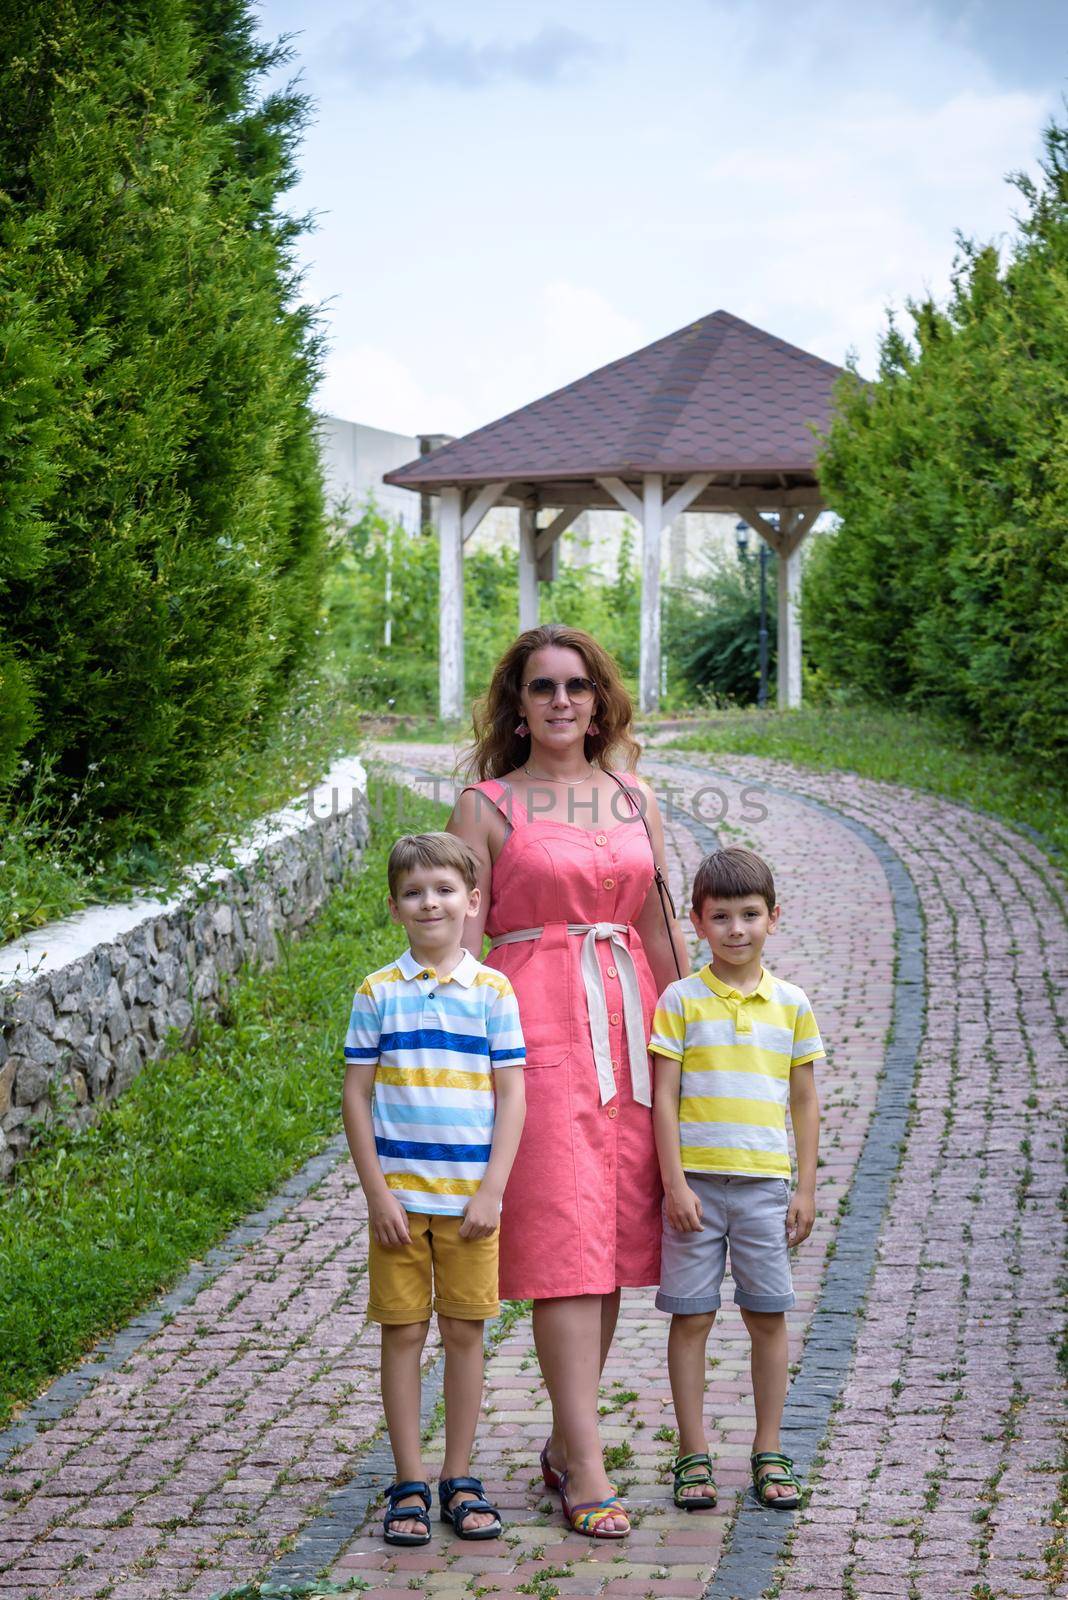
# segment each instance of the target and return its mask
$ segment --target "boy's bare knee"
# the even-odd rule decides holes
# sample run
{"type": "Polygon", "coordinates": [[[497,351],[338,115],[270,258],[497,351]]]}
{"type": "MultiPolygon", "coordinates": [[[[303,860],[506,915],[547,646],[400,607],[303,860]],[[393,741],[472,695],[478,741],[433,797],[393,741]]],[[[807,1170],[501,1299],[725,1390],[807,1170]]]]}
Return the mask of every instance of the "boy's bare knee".
{"type": "Polygon", "coordinates": [[[715,1322],[716,1310],[705,1313],[674,1314],[672,1320],[672,1331],[676,1337],[695,1341],[707,1338],[715,1322]]]}
{"type": "Polygon", "coordinates": [[[785,1329],[786,1323],[785,1312],[757,1312],[743,1307],[739,1307],[743,1322],[752,1339],[778,1337],[785,1329]]]}
{"type": "Polygon", "coordinates": [[[484,1342],[484,1322],[480,1320],[471,1320],[438,1314],[438,1324],[443,1344],[447,1349],[462,1350],[466,1351],[476,1346],[481,1347],[484,1342]]]}
{"type": "Polygon", "coordinates": [[[429,1330],[429,1321],[400,1324],[381,1324],[382,1345],[393,1351],[422,1350],[429,1330]]]}

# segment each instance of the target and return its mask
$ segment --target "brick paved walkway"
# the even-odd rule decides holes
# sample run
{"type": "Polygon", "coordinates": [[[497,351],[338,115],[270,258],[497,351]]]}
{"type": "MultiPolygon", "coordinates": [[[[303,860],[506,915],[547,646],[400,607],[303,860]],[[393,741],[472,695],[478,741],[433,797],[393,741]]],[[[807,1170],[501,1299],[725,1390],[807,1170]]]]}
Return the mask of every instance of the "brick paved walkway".
{"type": "MultiPolygon", "coordinates": [[[[832,1052],[822,1080],[825,1115],[820,1222],[797,1262],[796,1358],[874,1100],[891,1000],[894,912],[884,873],[872,850],[832,816],[769,793],[762,821],[741,792],[755,778],[823,798],[888,839],[913,872],[926,915],[930,1013],[913,1136],[884,1237],[869,1309],[811,1510],[798,1528],[782,1594],[923,1599],[934,1590],[982,1597],[1044,1594],[1024,1572],[1042,1569],[1042,1515],[1052,1494],[1052,1243],[1057,1237],[1054,1098],[1065,1055],[1050,984],[1064,969],[1064,922],[1041,875],[1042,856],[1005,829],[940,802],[873,785],[732,758],[720,800],[706,794],[703,815],[727,839],[755,843],[774,863],[786,909],[772,964],[811,991],[832,1052]]],[[[410,1592],[700,1596],[713,1573],[745,1471],[750,1422],[743,1330],[732,1306],[714,1336],[709,1410],[723,1499],[721,1512],[688,1518],[671,1507],[663,1470],[672,1453],[662,1319],[646,1294],[628,1294],[604,1393],[605,1431],[639,1523],[623,1548],[577,1539],[541,1494],[535,1456],[546,1431],[545,1402],[524,1318],[510,1329],[491,1357],[478,1465],[512,1524],[503,1546],[461,1545],[438,1532],[427,1551],[389,1552],[369,1524],[345,1543],[337,1486],[370,1479],[378,1417],[375,1336],[363,1320],[365,1256],[360,1193],[342,1164],[52,1427],[13,1455],[0,1479],[0,1597],[203,1598],[271,1570],[288,1547],[287,1570],[363,1576],[376,1600],[410,1592]]],[[[681,886],[708,839],[680,816],[670,829],[672,881],[681,886]]],[[[649,768],[659,785],[674,771],[681,790],[710,785],[663,754],[649,768]]],[[[390,759],[440,771],[441,750],[389,746],[390,759]]]]}
{"type": "Polygon", "coordinates": [[[794,1538],[779,1600],[974,1597],[979,1600],[1065,1594],[1068,1572],[1043,1558],[1056,1533],[1049,1520],[1063,1444],[1057,1434],[1064,1415],[1054,1351],[1064,1234],[1057,1198],[1062,1193],[1068,1018],[1064,985],[1068,959],[1063,903],[1042,852],[999,823],[930,797],[842,775],[815,775],[748,757],[716,763],[745,780],[786,784],[868,824],[896,849],[917,886],[926,924],[927,1027],[916,1083],[914,1118],[892,1205],[884,1227],[854,1367],[831,1431],[822,1475],[794,1538]]]}

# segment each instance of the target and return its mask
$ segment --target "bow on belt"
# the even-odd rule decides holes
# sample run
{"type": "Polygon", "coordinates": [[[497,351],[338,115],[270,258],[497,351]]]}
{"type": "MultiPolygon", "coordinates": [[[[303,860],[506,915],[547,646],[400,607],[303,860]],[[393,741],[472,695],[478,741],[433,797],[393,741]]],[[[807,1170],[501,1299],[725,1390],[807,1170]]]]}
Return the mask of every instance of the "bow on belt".
{"type": "MultiPolygon", "coordinates": [[[[650,1107],[652,1102],[647,1046],[637,974],[626,937],[630,925],[600,922],[593,924],[566,924],[567,935],[584,935],[580,958],[580,967],[585,989],[601,1103],[606,1105],[616,1094],[609,1042],[607,1007],[602,974],[595,947],[595,940],[608,940],[614,945],[621,987],[628,1048],[632,1094],[637,1103],[650,1107]]],[[[490,948],[540,938],[545,930],[543,926],[509,932],[491,939],[490,948]]]]}

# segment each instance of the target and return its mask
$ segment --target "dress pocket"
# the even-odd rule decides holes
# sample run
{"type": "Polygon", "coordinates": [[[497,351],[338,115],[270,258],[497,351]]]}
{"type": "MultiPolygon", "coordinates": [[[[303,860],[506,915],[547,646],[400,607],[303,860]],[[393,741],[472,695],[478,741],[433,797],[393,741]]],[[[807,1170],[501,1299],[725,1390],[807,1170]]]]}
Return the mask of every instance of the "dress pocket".
{"type": "Polygon", "coordinates": [[[573,1045],[575,998],[571,943],[564,923],[547,924],[540,938],[498,948],[495,953],[501,970],[511,983],[516,995],[526,1050],[526,1072],[561,1066],[570,1055],[573,1045]]]}

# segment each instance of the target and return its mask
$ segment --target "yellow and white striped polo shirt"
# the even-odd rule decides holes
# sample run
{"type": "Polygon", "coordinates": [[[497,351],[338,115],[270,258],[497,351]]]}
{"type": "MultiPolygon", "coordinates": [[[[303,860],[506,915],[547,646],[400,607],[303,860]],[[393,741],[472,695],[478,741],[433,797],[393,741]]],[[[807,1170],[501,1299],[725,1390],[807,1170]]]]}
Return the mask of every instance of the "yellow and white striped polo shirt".
{"type": "Polygon", "coordinates": [[[695,974],[672,983],[657,1002],[649,1051],[681,1063],[679,1122],[683,1170],[731,1175],[791,1178],[786,1129],[790,1071],[825,1056],[813,1011],[803,990],[763,970],[757,988],[746,996],[721,981],[708,964],[695,974]]]}

